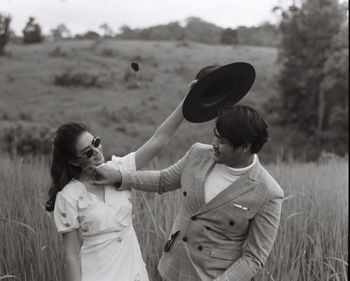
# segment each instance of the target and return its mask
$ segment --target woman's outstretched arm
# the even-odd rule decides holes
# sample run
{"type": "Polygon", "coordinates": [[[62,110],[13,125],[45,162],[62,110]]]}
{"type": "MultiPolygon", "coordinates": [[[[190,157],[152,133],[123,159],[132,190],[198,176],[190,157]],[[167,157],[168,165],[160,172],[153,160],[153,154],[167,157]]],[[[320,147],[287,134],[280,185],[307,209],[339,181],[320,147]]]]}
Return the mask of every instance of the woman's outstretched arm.
{"type": "MultiPolygon", "coordinates": [[[[183,99],[176,108],[168,117],[157,129],[151,138],[137,150],[135,156],[136,168],[137,170],[142,168],[169,142],[171,138],[182,122],[184,118],[182,111],[182,107],[184,99],[183,99]]],[[[189,89],[191,89],[197,81],[196,79],[189,84],[189,89]]]]}

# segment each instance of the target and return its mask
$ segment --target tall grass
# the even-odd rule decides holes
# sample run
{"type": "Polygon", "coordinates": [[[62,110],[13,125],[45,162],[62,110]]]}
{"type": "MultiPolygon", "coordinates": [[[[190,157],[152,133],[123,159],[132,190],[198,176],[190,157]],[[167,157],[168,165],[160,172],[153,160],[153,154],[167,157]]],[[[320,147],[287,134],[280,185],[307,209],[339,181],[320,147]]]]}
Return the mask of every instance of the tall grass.
{"type": "MultiPolygon", "coordinates": [[[[264,269],[258,275],[255,280],[302,281],[321,280],[348,281],[348,165],[346,160],[323,163],[280,163],[272,164],[266,167],[285,190],[285,197],[279,231],[271,254],[264,269]]],[[[56,233],[52,218],[44,209],[47,190],[50,181],[47,160],[39,158],[31,159],[26,161],[19,159],[14,160],[4,157],[0,161],[0,276],[1,280],[66,281],[60,235],[56,233]]],[[[156,268],[163,246],[180,205],[181,196],[179,192],[157,195],[139,192],[133,192],[134,223],[151,281],[160,280],[156,268]]],[[[164,157],[155,166],[167,166],[172,160],[164,157]]]]}

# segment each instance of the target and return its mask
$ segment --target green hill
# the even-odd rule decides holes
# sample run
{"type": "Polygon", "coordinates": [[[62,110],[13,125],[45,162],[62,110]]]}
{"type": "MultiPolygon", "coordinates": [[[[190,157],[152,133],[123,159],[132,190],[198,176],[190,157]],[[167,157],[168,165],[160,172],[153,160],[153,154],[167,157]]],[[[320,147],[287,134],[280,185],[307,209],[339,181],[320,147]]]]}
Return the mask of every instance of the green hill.
{"type": "MultiPolygon", "coordinates": [[[[114,40],[78,40],[23,46],[10,44],[7,49],[11,54],[0,58],[0,125],[3,132],[2,147],[7,150],[11,148],[9,132],[20,125],[19,131],[27,130],[28,138],[34,134],[43,135],[46,129],[54,129],[64,122],[78,120],[86,122],[95,134],[101,136],[107,156],[113,153],[123,154],[135,149],[146,140],[167,116],[186,93],[186,86],[195,76],[199,69],[209,64],[225,64],[237,61],[248,61],[256,67],[257,79],[250,92],[242,101],[261,110],[264,102],[277,92],[274,78],[278,71],[276,48],[260,47],[207,45],[196,43],[114,40]],[[130,62],[138,62],[141,70],[134,72],[130,66],[130,62]]],[[[170,145],[163,153],[181,154],[195,141],[209,142],[212,138],[212,126],[210,122],[202,124],[192,124],[185,122],[176,135],[170,145]]]]}

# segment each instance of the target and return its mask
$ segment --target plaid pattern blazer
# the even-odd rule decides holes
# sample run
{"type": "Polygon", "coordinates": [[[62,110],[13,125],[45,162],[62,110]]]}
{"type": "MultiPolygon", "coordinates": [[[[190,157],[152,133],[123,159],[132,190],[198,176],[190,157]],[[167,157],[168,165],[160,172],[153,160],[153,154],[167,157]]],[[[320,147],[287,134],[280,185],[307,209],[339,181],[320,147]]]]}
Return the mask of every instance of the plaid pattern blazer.
{"type": "Polygon", "coordinates": [[[165,281],[242,281],[251,280],[263,266],[270,252],[278,230],[282,204],[284,194],[281,188],[258,161],[249,171],[240,177],[232,184],[207,203],[205,203],[204,188],[205,179],[215,164],[211,146],[198,143],[193,145],[183,158],[169,168],[159,171],[138,171],[127,174],[122,174],[122,186],[147,191],[153,191],[161,193],[181,188],[183,192],[183,203],[174,223],[170,235],[173,239],[170,249],[163,253],[158,266],[159,273],[165,281]]]}

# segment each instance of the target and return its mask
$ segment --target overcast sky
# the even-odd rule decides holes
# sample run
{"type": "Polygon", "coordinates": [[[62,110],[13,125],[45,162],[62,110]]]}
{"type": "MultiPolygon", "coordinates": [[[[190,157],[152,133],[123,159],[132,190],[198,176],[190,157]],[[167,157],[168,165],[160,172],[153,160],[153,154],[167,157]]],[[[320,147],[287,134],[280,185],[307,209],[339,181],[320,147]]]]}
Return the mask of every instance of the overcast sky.
{"type": "Polygon", "coordinates": [[[44,33],[49,33],[51,29],[62,23],[66,25],[73,34],[80,33],[90,30],[101,32],[99,28],[101,24],[106,23],[117,33],[122,25],[127,25],[133,28],[138,28],[147,27],[159,24],[166,24],[172,21],[178,21],[182,22],[187,18],[191,16],[195,16],[212,23],[225,28],[229,27],[234,28],[241,25],[248,26],[255,26],[267,21],[276,23],[279,17],[271,11],[275,5],[285,5],[291,3],[293,0],[0,0],[0,13],[10,14],[12,18],[11,27],[18,35],[22,35],[22,30],[28,20],[29,16],[33,16],[41,26],[44,33]]]}

